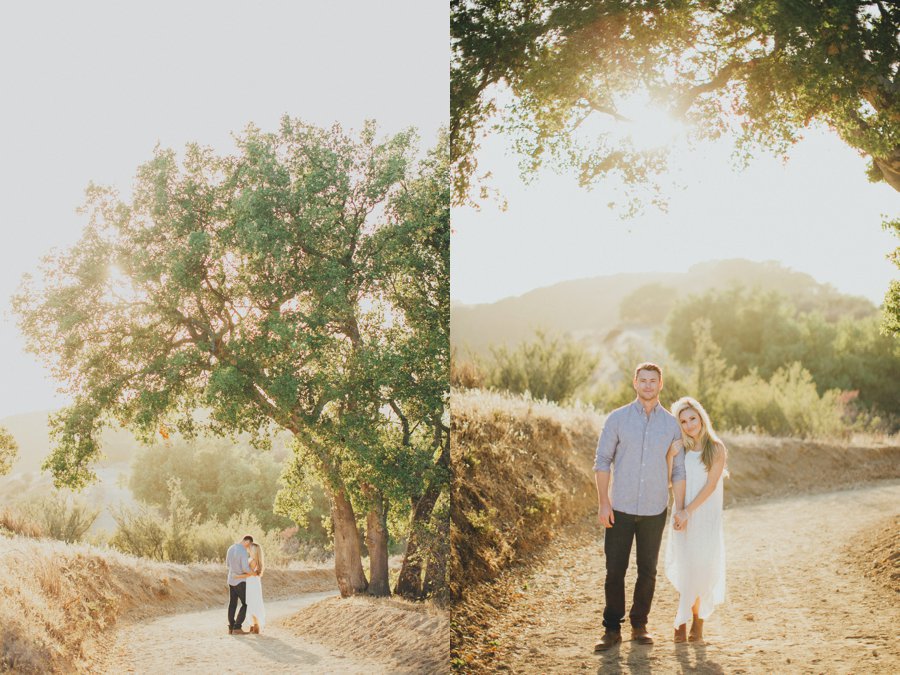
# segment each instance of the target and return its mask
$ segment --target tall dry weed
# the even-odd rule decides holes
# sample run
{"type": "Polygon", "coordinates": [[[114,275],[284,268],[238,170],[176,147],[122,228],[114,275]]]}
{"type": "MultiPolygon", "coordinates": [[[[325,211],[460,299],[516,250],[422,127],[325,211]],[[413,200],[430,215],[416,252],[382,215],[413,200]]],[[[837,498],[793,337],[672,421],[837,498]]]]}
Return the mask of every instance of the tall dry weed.
{"type": "Polygon", "coordinates": [[[9,534],[35,538],[43,536],[43,530],[37,521],[17,508],[10,506],[5,506],[0,511],[0,534],[9,534]]]}

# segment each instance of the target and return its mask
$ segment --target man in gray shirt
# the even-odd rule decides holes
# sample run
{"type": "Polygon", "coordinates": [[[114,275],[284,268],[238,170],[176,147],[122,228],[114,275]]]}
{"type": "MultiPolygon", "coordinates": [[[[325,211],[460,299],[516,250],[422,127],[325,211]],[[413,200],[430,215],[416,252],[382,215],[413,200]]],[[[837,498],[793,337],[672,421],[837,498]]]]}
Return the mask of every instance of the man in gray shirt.
{"type": "Polygon", "coordinates": [[[228,610],[229,634],[241,635],[248,633],[242,629],[242,624],[246,616],[247,609],[246,600],[246,580],[235,578],[239,575],[247,574],[251,572],[249,564],[249,549],[253,541],[252,536],[246,535],[242,540],[231,545],[226,553],[226,564],[228,572],[229,600],[228,610]],[[241,608],[235,618],[238,599],[241,603],[241,608]]]}
{"type": "MultiPolygon", "coordinates": [[[[633,541],[636,542],[637,574],[632,605],[629,615],[633,640],[641,644],[653,644],[653,639],[646,627],[655,588],[658,555],[667,513],[669,479],[666,455],[673,443],[682,439],[678,420],[659,403],[659,394],[663,387],[662,372],[658,365],[647,362],[636,366],[633,384],[638,397],[633,402],[611,412],[607,418],[598,443],[594,467],[599,504],[598,520],[605,529],[604,548],[606,563],[604,624],[605,632],[594,651],[604,651],[621,642],[621,627],[625,614],[625,579],[633,541]],[[614,475],[610,496],[610,469],[614,475]]],[[[673,462],[672,479],[676,513],[683,508],[685,489],[684,451],[680,449],[673,462]]]]}

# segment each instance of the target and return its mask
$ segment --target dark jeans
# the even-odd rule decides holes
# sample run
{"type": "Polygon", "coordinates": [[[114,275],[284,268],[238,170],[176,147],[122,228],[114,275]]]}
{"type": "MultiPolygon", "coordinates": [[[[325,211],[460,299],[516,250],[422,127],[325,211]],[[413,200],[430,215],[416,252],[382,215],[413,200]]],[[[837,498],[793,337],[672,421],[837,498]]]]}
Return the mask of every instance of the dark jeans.
{"type": "Polygon", "coordinates": [[[646,626],[655,588],[658,556],[663,532],[667,519],[667,510],[654,516],[640,516],[614,511],[614,525],[605,531],[604,548],[606,560],[605,599],[606,604],[603,615],[603,625],[609,631],[619,631],[625,615],[625,578],[631,552],[632,542],[636,539],[637,576],[629,618],[633,627],[646,626]]]}
{"type": "Polygon", "coordinates": [[[246,582],[242,582],[235,586],[229,585],[230,597],[228,612],[229,629],[240,629],[247,613],[246,596],[246,582]],[[242,605],[235,621],[235,612],[238,600],[240,600],[242,605]]]}

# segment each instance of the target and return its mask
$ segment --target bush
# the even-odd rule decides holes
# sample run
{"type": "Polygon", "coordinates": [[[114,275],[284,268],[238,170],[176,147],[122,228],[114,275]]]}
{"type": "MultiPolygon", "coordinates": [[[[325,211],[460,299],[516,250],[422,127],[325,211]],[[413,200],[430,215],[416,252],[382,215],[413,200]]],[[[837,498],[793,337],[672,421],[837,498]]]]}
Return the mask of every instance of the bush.
{"type": "Polygon", "coordinates": [[[744,378],[724,384],[717,401],[718,409],[713,420],[714,425],[724,429],[747,430],[779,436],[819,437],[839,435],[844,429],[844,409],[840,391],[831,390],[819,395],[812,377],[798,362],[786,368],[778,369],[768,382],[754,372],[744,378]]]}
{"type": "Polygon", "coordinates": [[[152,508],[145,506],[141,506],[134,509],[123,507],[118,510],[113,510],[112,515],[117,524],[117,529],[109,541],[110,546],[130,555],[157,560],[165,560],[166,525],[164,519],[152,508]]]}
{"type": "Polygon", "coordinates": [[[450,382],[452,387],[460,389],[472,389],[483,388],[485,381],[485,377],[480,366],[473,356],[461,361],[455,347],[451,352],[450,369],[450,382]]]}
{"type": "Polygon", "coordinates": [[[27,503],[23,508],[25,513],[40,526],[43,536],[70,543],[82,542],[99,514],[99,509],[92,509],[82,502],[57,492],[49,496],[27,503]]]}
{"type": "Polygon", "coordinates": [[[598,364],[598,359],[571,337],[550,337],[538,330],[534,341],[520,344],[516,350],[511,351],[504,347],[492,349],[494,361],[488,380],[489,387],[517,394],[529,392],[533,399],[562,403],[567,402],[574,394],[577,389],[588,381],[598,364]]]}

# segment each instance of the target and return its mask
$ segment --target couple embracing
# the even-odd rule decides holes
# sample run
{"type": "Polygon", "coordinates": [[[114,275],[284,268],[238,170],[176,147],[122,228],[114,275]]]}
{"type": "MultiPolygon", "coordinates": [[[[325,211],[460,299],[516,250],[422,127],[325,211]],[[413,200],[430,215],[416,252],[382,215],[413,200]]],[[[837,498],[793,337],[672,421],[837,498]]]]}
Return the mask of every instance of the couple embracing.
{"type": "Polygon", "coordinates": [[[263,603],[261,578],[264,572],[264,558],[262,546],[254,542],[252,535],[246,535],[240,541],[233,544],[226,553],[227,580],[229,589],[228,622],[228,635],[259,634],[265,626],[265,608],[263,603]],[[248,614],[252,623],[250,631],[244,631],[242,625],[248,614]],[[238,612],[237,607],[239,600],[242,606],[238,612]]]}
{"type": "Polygon", "coordinates": [[[598,520],[605,529],[604,548],[606,563],[604,632],[594,651],[606,651],[621,642],[621,626],[625,617],[625,578],[633,542],[636,546],[637,577],[629,617],[634,643],[654,644],[646,626],[655,588],[658,555],[666,522],[670,484],[674,495],[673,515],[666,551],[665,573],[680,595],[674,623],[674,642],[703,641],[703,622],[725,598],[725,556],[722,517],[726,448],[713,430],[707,413],[697,400],[687,397],[679,399],[668,412],[658,401],[664,383],[660,366],[647,362],[636,366],[633,383],[638,398],[609,414],[599,440],[594,468],[599,501],[598,520]],[[688,635],[687,620],[692,622],[688,635]]]}

